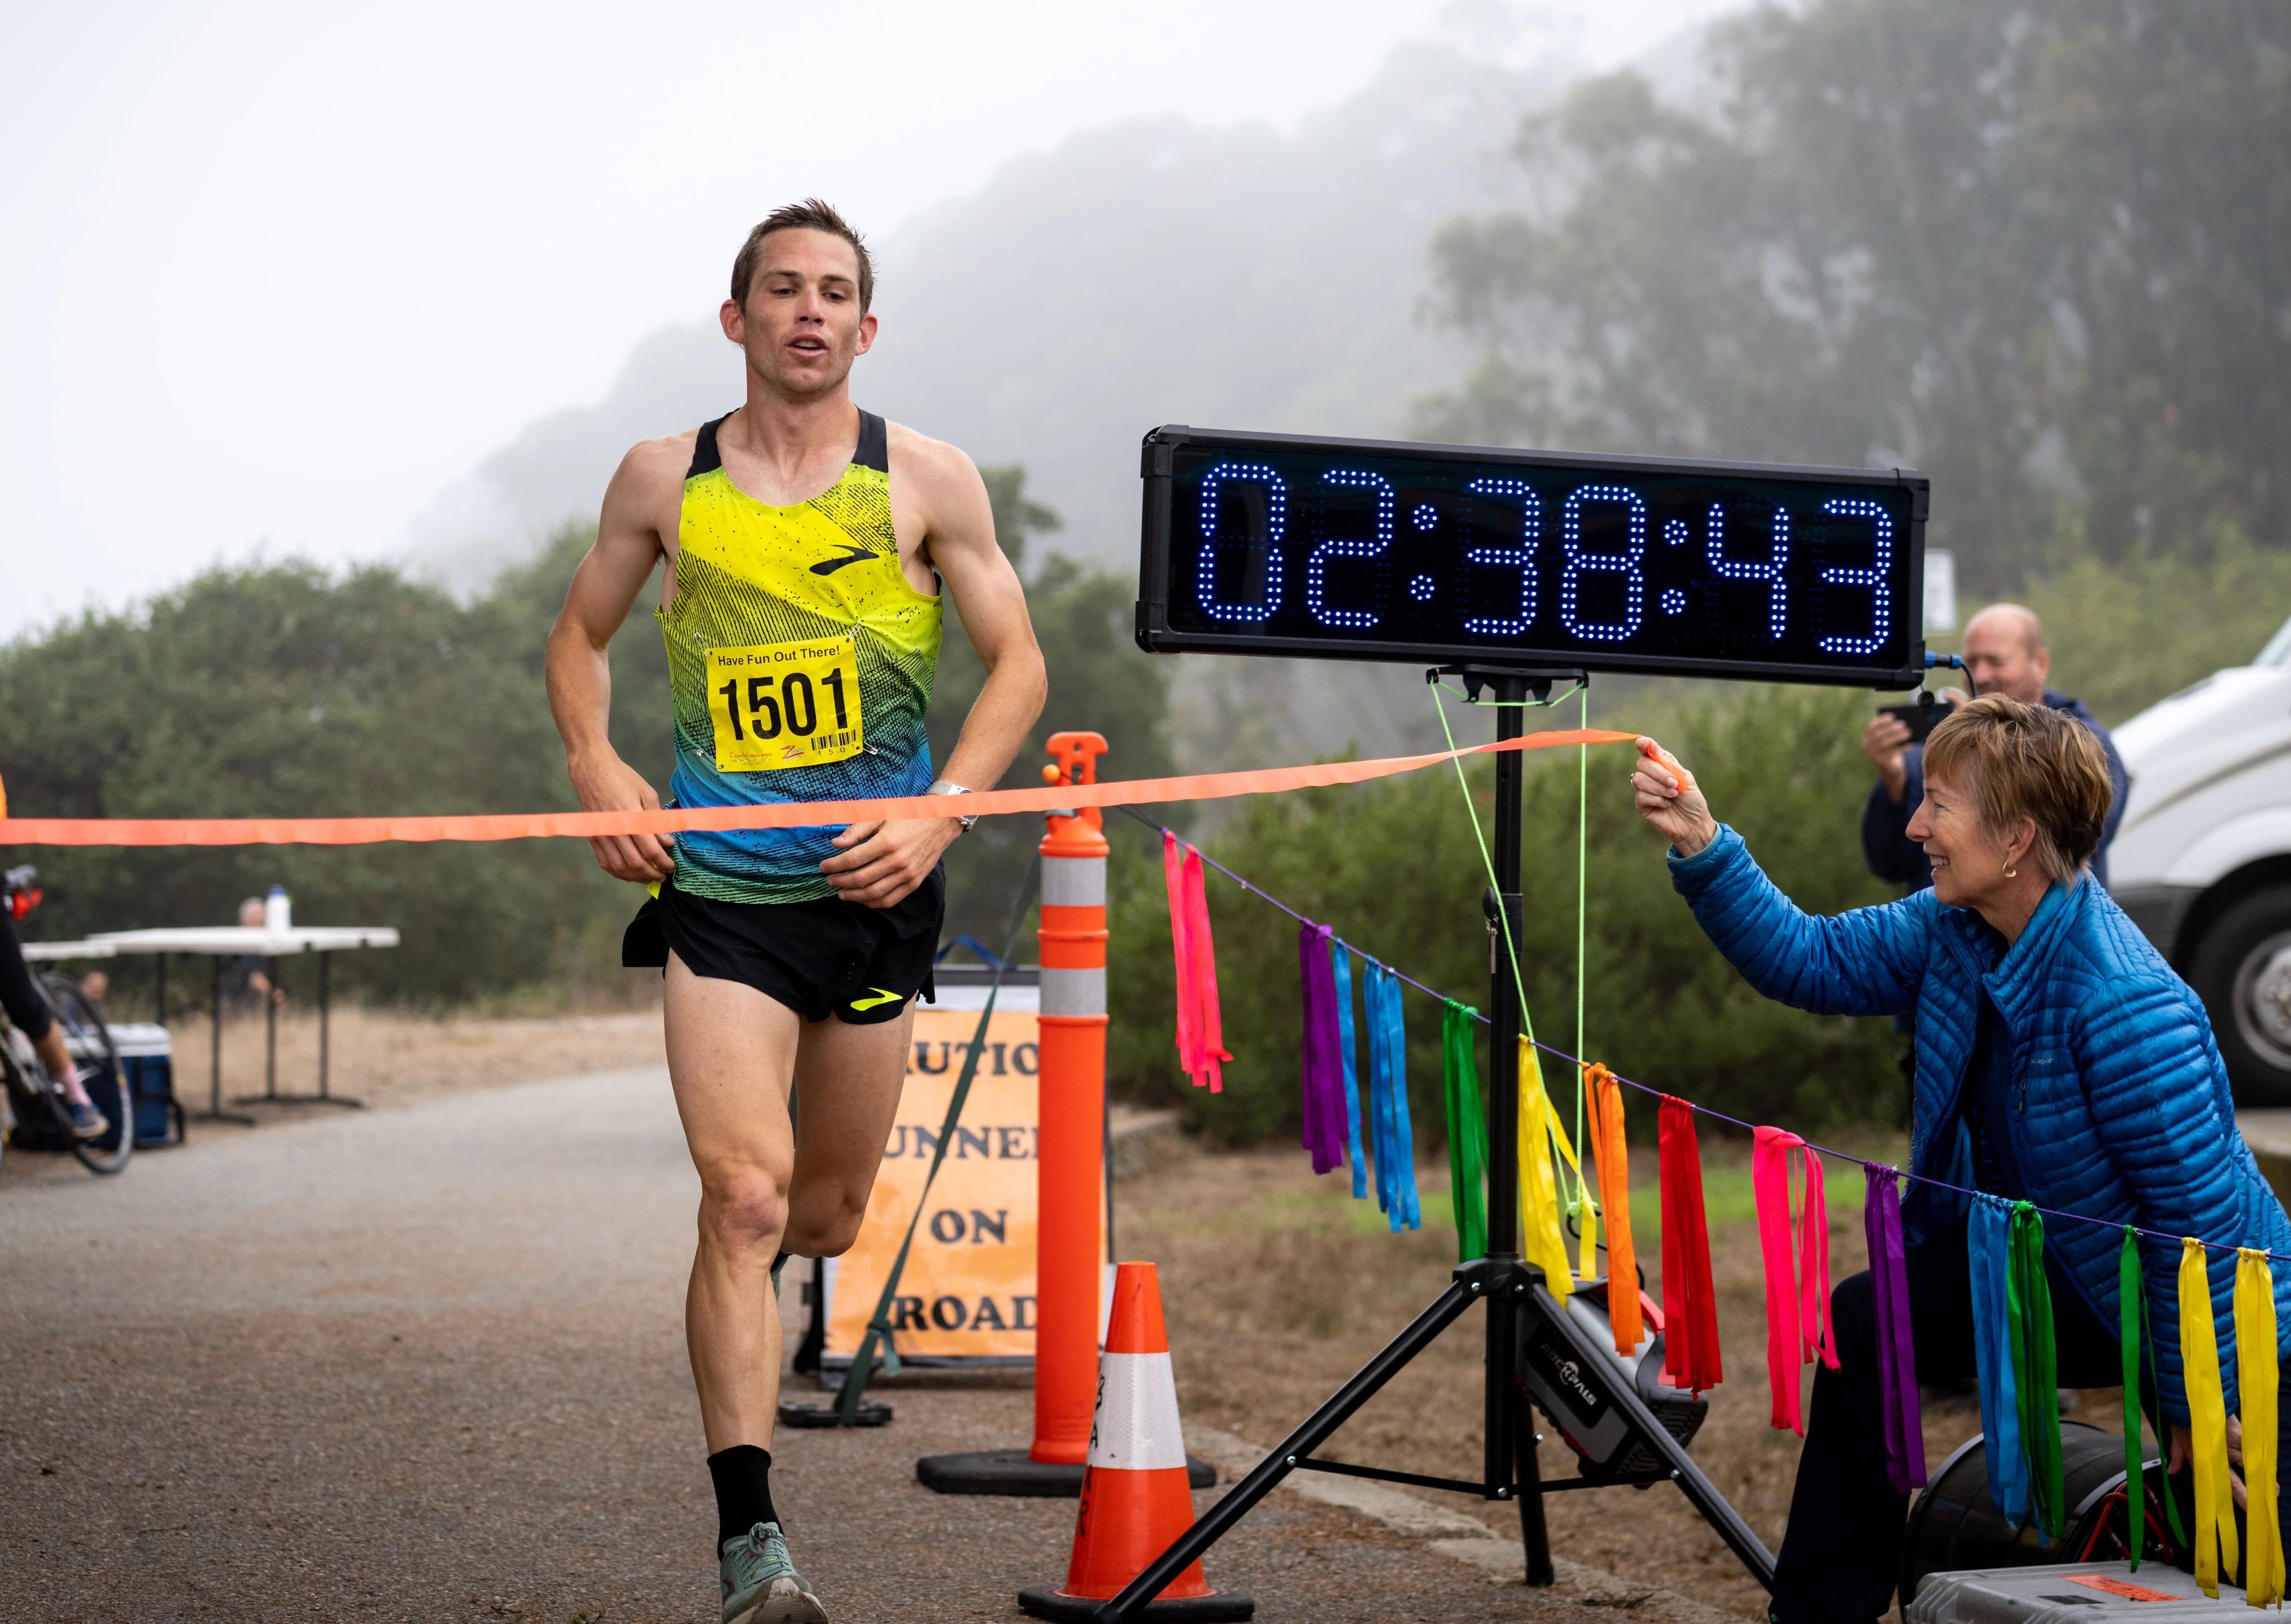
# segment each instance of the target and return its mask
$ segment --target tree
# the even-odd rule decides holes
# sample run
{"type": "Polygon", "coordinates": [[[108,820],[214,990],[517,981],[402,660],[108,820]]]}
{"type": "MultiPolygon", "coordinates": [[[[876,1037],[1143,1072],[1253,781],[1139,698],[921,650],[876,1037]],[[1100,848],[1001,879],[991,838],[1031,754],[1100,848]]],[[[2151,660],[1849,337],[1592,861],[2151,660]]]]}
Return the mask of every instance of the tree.
{"type": "MultiPolygon", "coordinates": [[[[1015,787],[1038,784],[1049,735],[1060,730],[1095,730],[1108,739],[1107,776],[1129,778],[1163,776],[1172,771],[1166,733],[1169,668],[1137,648],[1131,635],[1135,592],[1125,578],[1052,554],[1029,566],[1032,539],[1063,527],[1057,513],[1025,497],[1024,469],[1004,465],[982,470],[993,507],[997,538],[1025,583],[1030,615],[1049,673],[1049,700],[1005,781],[1015,787]]],[[[984,819],[948,851],[949,901],[945,940],[966,933],[998,950],[1008,930],[1014,894],[1024,881],[1042,832],[1039,819],[1014,816],[984,819]]],[[[945,761],[985,677],[951,600],[928,727],[935,761],[945,761]]]]}
{"type": "Polygon", "coordinates": [[[2257,0],[2182,8],[2154,0],[1821,0],[1800,10],[1766,7],[1714,30],[1708,60],[1720,93],[1705,114],[1663,106],[1636,74],[1591,80],[1523,127],[1514,155],[1543,189],[1541,209],[1452,221],[1433,244],[1439,313],[1483,342],[1487,358],[1457,390],[1425,403],[1419,426],[1431,435],[1761,459],[1920,466],[1933,478],[1933,543],[1957,548],[1971,585],[1999,591],[2090,544],[2112,559],[2140,545],[2198,551],[2238,530],[2274,547],[2291,543],[2291,513],[2273,457],[2291,427],[2291,186],[2275,156],[2291,138],[2291,11],[2257,0]]]}

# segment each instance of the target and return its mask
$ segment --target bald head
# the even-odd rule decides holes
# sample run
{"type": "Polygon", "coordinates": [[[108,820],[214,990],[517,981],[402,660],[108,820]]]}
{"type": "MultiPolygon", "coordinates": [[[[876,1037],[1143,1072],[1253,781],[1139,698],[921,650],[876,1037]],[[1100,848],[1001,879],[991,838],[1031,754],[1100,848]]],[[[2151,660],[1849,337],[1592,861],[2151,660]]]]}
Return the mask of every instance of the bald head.
{"type": "Polygon", "coordinates": [[[2030,705],[2042,703],[2051,658],[2041,623],[2033,612],[2019,604],[2005,603],[1985,607],[1967,623],[1963,639],[1962,657],[1977,695],[2002,694],[2030,705]]]}

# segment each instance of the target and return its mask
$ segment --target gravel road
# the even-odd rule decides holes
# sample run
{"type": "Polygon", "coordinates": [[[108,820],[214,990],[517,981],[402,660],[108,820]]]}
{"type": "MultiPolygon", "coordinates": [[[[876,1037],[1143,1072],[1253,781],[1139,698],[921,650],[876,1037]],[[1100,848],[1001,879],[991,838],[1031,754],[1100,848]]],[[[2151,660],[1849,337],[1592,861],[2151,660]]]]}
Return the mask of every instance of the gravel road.
{"type": "MultiPolygon", "coordinates": [[[[11,1154],[0,1176],[0,1616],[11,1620],[527,1620],[580,1624],[714,1620],[713,1512],[679,1329],[695,1192],[663,1073],[647,1068],[241,1129],[197,1124],[190,1147],[137,1157],[121,1179],[101,1181],[49,1159],[11,1154]]],[[[837,1620],[1016,1619],[1016,1589],[1064,1575],[1072,1503],[937,1497],[912,1481],[916,1455],[1025,1442],[1029,1395],[1008,1386],[896,1389],[897,1423],[879,1432],[783,1434],[774,1484],[798,1554],[837,1620]]],[[[1618,1606],[1525,1591],[1362,1515],[1281,1492],[1210,1556],[1211,1581],[1252,1592],[1266,1620],[1613,1619],[1618,1606]]]]}

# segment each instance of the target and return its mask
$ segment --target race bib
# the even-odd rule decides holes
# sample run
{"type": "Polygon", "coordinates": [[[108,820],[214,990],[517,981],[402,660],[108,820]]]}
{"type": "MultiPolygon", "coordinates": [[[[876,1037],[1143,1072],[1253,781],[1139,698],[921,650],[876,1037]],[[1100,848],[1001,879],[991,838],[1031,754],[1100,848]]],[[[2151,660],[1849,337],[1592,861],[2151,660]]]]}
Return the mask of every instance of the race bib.
{"type": "Polygon", "coordinates": [[[830,762],[855,756],[864,748],[854,639],[848,637],[711,649],[708,657],[709,710],[714,731],[716,768],[721,772],[772,770],[830,762]]]}

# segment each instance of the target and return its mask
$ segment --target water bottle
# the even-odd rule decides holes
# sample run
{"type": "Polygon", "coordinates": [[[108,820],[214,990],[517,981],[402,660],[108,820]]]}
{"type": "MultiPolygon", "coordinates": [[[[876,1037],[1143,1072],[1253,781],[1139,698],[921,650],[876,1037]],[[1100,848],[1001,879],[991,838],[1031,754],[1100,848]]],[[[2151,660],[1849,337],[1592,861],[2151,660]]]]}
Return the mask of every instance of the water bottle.
{"type": "Polygon", "coordinates": [[[264,904],[264,928],[270,932],[284,932],[292,929],[290,896],[283,884],[274,884],[269,889],[264,904]]]}

